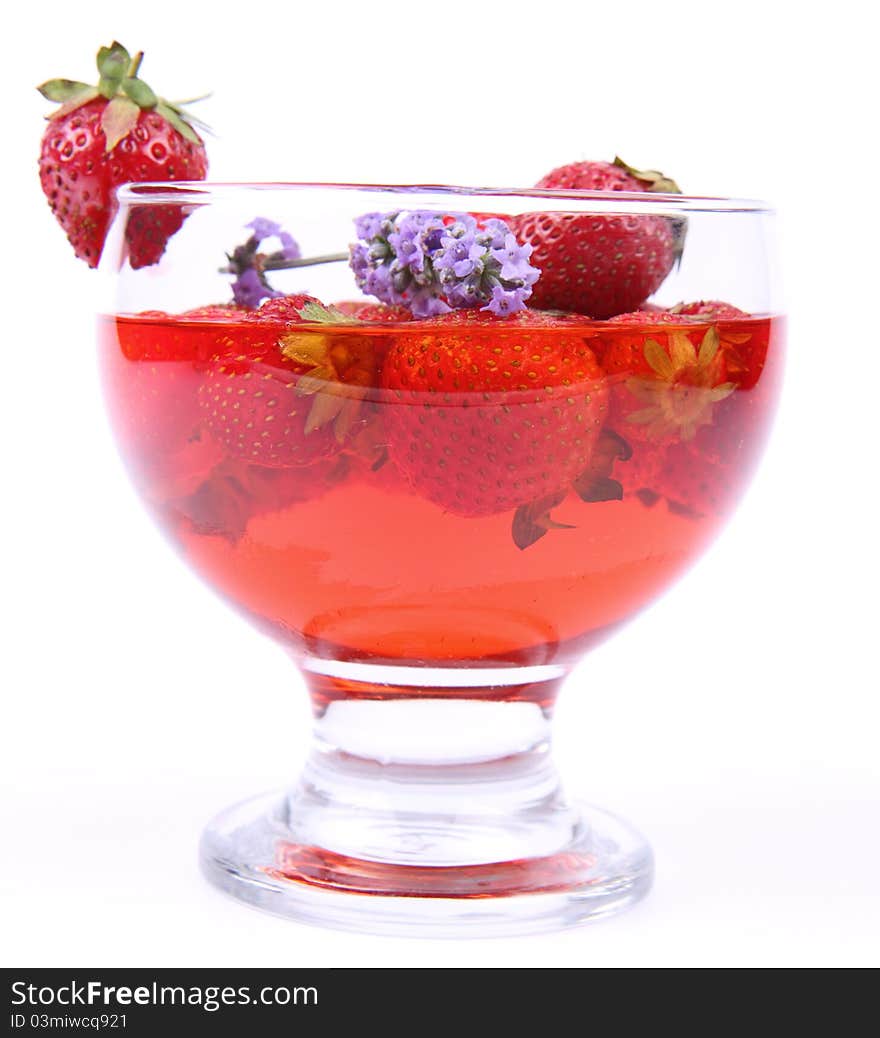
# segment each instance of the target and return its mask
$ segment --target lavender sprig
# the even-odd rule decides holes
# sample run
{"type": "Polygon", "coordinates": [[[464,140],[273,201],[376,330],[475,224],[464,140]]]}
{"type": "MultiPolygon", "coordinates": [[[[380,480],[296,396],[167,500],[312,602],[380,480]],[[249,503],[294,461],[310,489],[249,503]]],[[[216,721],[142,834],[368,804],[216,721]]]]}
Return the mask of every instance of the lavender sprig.
{"type": "Polygon", "coordinates": [[[505,222],[499,219],[486,219],[481,226],[471,214],[440,214],[427,211],[398,211],[386,213],[368,213],[354,221],[360,241],[351,247],[351,266],[360,289],[388,304],[405,304],[416,316],[425,317],[446,313],[453,309],[478,307],[503,317],[523,309],[541,272],[530,264],[531,244],[520,244],[505,222]]]}
{"type": "Polygon", "coordinates": [[[236,275],[232,285],[233,297],[238,305],[256,308],[263,299],[279,297],[282,293],[272,289],[265,276],[265,270],[279,264],[301,259],[301,251],[296,240],[277,223],[262,217],[258,217],[245,226],[253,232],[249,239],[227,256],[229,263],[227,271],[236,275]],[[277,238],[281,248],[269,254],[257,252],[261,243],[270,238],[277,238]]]}

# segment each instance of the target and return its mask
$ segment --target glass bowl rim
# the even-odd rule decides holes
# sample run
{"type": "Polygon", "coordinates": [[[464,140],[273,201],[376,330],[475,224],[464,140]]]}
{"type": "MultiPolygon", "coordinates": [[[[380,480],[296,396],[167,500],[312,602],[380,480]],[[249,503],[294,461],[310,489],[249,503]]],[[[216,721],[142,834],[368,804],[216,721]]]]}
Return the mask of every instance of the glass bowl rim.
{"type": "Polygon", "coordinates": [[[443,184],[389,184],[346,182],[289,181],[163,181],[131,182],[120,185],[116,191],[117,199],[122,206],[176,203],[195,206],[209,204],[212,199],[252,191],[257,193],[327,191],[408,196],[418,195],[439,197],[516,198],[531,202],[576,203],[558,208],[573,212],[643,211],[649,212],[774,214],[774,207],[766,201],[732,197],[691,195],[655,192],[596,191],[523,188],[472,187],[443,184]]]}

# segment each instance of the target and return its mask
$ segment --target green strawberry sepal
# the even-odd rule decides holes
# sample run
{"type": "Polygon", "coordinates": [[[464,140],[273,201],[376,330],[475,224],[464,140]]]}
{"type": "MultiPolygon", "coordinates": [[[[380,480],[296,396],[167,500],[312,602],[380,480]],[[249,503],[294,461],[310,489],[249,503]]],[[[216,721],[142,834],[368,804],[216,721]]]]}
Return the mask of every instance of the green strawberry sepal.
{"type": "Polygon", "coordinates": [[[139,52],[132,58],[126,48],[115,40],[110,46],[100,48],[97,56],[98,82],[96,86],[77,81],[59,78],[46,81],[37,88],[43,97],[62,106],[47,118],[63,116],[99,97],[103,97],[108,103],[102,114],[101,127],[106,139],[105,151],[109,153],[134,130],[141,112],[147,110],[155,110],[183,137],[191,143],[198,145],[202,142],[194,127],[207,128],[179,104],[162,99],[138,75],[144,52],[139,52]]]}

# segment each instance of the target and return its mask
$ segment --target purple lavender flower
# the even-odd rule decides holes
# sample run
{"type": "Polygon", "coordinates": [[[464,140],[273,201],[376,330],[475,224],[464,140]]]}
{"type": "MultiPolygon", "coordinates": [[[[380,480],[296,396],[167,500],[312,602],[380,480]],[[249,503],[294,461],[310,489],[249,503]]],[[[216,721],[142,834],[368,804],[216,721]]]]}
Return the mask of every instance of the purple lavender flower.
{"type": "Polygon", "coordinates": [[[236,304],[250,308],[256,309],[264,298],[273,297],[278,294],[268,287],[265,280],[255,268],[251,267],[240,271],[232,285],[233,298],[236,304]]]}
{"type": "Polygon", "coordinates": [[[286,259],[292,260],[301,258],[301,251],[298,244],[289,232],[284,231],[278,223],[259,216],[245,226],[253,231],[253,236],[258,245],[268,238],[274,237],[278,239],[281,245],[281,249],[271,254],[271,258],[286,259]]]}
{"type": "Polygon", "coordinates": [[[508,225],[502,220],[495,218],[491,218],[485,221],[483,228],[484,233],[492,235],[490,243],[491,248],[499,248],[503,247],[506,235],[510,233],[508,225]]]}
{"type": "Polygon", "coordinates": [[[530,266],[529,259],[534,247],[530,244],[520,245],[513,234],[508,231],[503,240],[503,245],[493,250],[494,255],[502,262],[500,277],[502,281],[515,281],[520,278],[525,284],[532,285],[538,276],[538,272],[530,266]]]}
{"type": "Polygon", "coordinates": [[[356,219],[355,225],[360,241],[351,247],[350,263],[359,287],[386,303],[407,305],[417,317],[433,316],[453,309],[480,307],[502,316],[522,310],[541,271],[530,265],[531,245],[520,245],[504,221],[492,218],[480,225],[471,214],[422,211],[398,211],[386,213],[370,213],[356,219]]]}
{"type": "Polygon", "coordinates": [[[491,303],[482,309],[488,309],[500,316],[506,316],[523,308],[523,303],[518,290],[508,290],[498,284],[493,287],[493,294],[491,303]]]}
{"type": "Polygon", "coordinates": [[[229,271],[236,274],[232,289],[235,303],[255,309],[266,298],[275,298],[283,294],[271,288],[264,273],[264,264],[269,260],[295,260],[301,258],[301,251],[295,239],[277,223],[262,217],[258,217],[245,226],[253,232],[248,241],[237,247],[229,257],[229,271]],[[280,245],[279,249],[269,254],[258,252],[260,244],[268,238],[276,238],[280,245]]]}
{"type": "Polygon", "coordinates": [[[366,241],[370,241],[379,238],[387,238],[394,224],[388,218],[388,214],[376,213],[369,213],[355,219],[355,226],[358,237],[366,241]]]}
{"type": "Polygon", "coordinates": [[[269,237],[281,234],[281,228],[279,224],[266,218],[261,217],[257,217],[249,223],[244,226],[254,231],[253,235],[259,242],[269,237]]]}

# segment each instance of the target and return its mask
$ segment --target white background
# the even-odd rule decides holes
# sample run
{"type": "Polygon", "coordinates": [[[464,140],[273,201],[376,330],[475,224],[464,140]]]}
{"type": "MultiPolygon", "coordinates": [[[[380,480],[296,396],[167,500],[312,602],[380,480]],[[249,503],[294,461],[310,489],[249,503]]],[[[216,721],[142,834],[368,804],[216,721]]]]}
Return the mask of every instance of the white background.
{"type": "Polygon", "coordinates": [[[46,1],[22,7],[2,38],[3,319],[1,349],[3,739],[0,817],[3,963],[10,966],[470,966],[877,965],[880,925],[877,628],[878,228],[875,59],[857,4],[653,3],[608,4],[425,2],[215,5],[210,9],[159,0],[147,7],[94,0],[87,9],[46,1]],[[147,53],[143,76],[170,98],[214,89],[200,113],[219,133],[209,144],[213,178],[392,180],[526,185],[565,160],[614,156],[667,171],[692,193],[768,197],[781,207],[791,357],[783,406],[764,466],[736,520],[696,569],[647,614],[583,662],[563,698],[556,727],[558,761],[571,787],[638,823],[654,845],[659,869],[653,894],[628,914],[572,933],[499,941],[407,941],[322,931],[258,914],[218,895],[197,874],[198,830],[217,808],[294,777],[309,737],[306,700],[289,660],[214,599],[178,562],[143,515],[117,461],[98,396],[91,322],[98,300],[97,276],[75,260],[40,194],[35,164],[47,106],[32,87],[54,75],[91,79],[96,47],[115,38],[147,53]]]}

